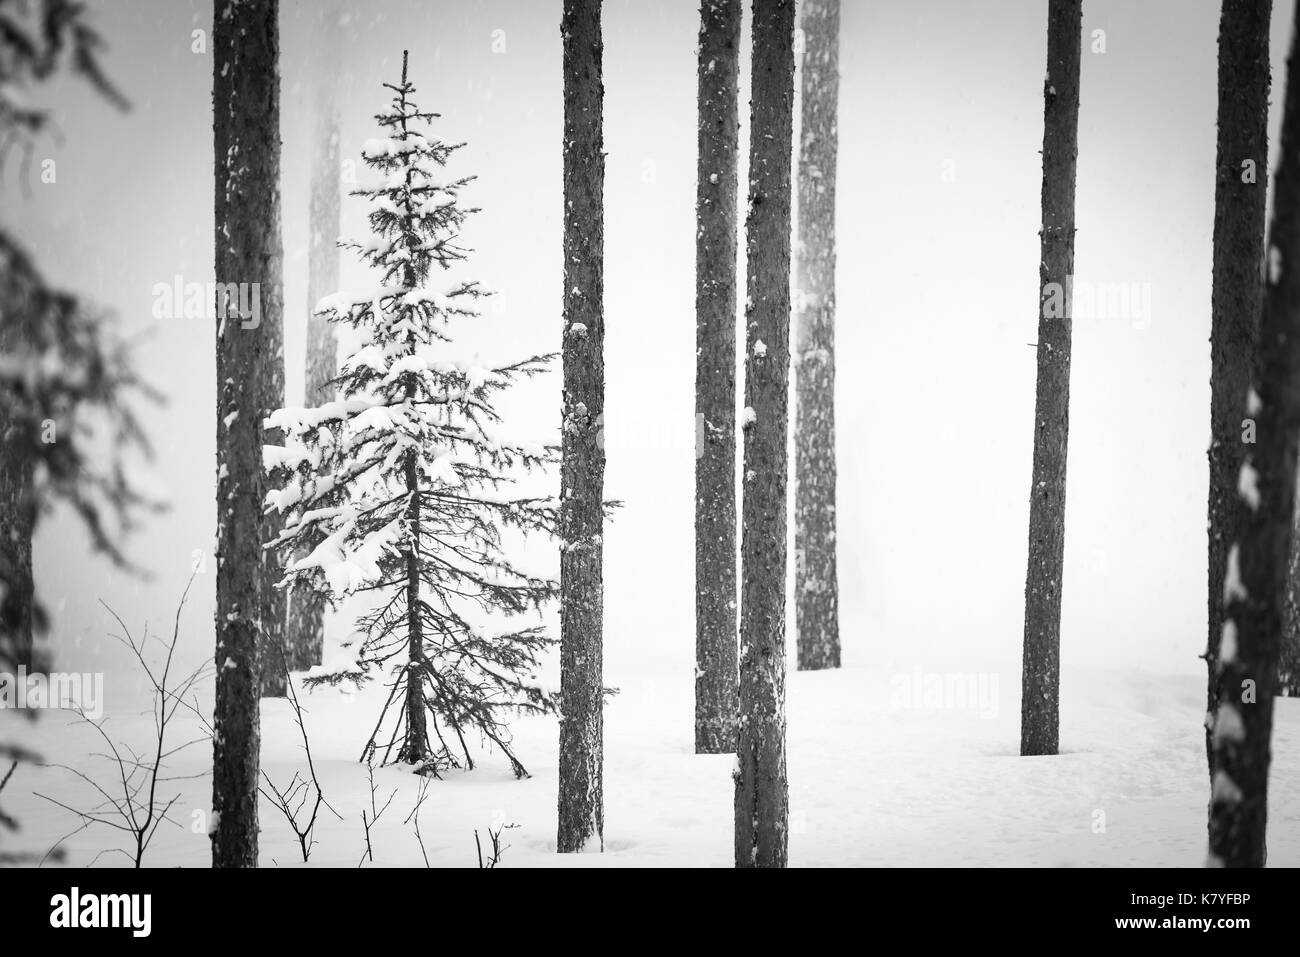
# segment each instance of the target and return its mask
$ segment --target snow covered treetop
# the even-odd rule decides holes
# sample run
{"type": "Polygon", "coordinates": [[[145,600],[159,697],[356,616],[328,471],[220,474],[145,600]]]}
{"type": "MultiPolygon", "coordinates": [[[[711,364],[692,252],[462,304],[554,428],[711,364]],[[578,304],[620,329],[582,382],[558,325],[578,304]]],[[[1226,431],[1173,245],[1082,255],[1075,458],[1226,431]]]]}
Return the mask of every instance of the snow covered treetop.
{"type": "Polygon", "coordinates": [[[449,178],[444,167],[457,147],[438,140],[429,129],[433,116],[415,105],[404,58],[401,84],[392,85],[392,107],[376,117],[385,136],[365,142],[362,157],[380,180],[353,193],[369,201],[370,237],[342,243],[377,274],[372,289],[327,296],[316,311],[357,331],[359,343],[341,364],[336,397],[315,408],[277,410],[264,423],[284,436],[285,445],[265,447],[265,463],[274,475],[266,506],[285,515],[282,532],[268,544],[285,569],[281,584],[323,591],[334,602],[359,593],[370,601],[356,623],[355,664],[341,671],[315,674],[308,683],[383,679],[393,688],[388,702],[401,711],[383,742],[376,734],[390,712],[387,704],[365,749],[432,772],[472,763],[466,733],[475,732],[508,755],[517,775],[525,771],[510,750],[506,714],[554,711],[554,700],[535,678],[540,656],[552,645],[539,613],[558,591],[551,569],[533,571],[520,564],[511,547],[532,532],[554,539],[559,506],[552,498],[520,497],[515,484],[525,473],[557,464],[557,448],[539,443],[516,444],[502,439],[494,396],[514,382],[545,371],[550,355],[490,367],[458,351],[452,319],[476,316],[475,301],[486,292],[473,280],[446,284],[445,273],[469,254],[458,242],[466,211],[458,197],[469,178],[449,178]]]}
{"type": "Polygon", "coordinates": [[[330,294],[318,303],[315,312],[358,331],[359,344],[342,362],[335,381],[338,396],[313,408],[286,408],[270,413],[263,425],[284,435],[284,444],[265,447],[265,465],[278,477],[267,497],[267,507],[286,515],[277,545],[308,549],[306,556],[286,563],[286,582],[312,579],[319,568],[334,597],[387,578],[382,555],[401,551],[411,535],[413,501],[426,525],[446,520],[448,502],[488,510],[478,518],[488,527],[498,522],[547,530],[552,520],[549,502],[513,502],[507,493],[516,473],[554,464],[557,451],[540,443],[513,444],[502,439],[492,396],[515,381],[544,371],[551,356],[536,356],[494,367],[459,351],[452,335],[453,319],[477,317],[476,300],[487,293],[476,281],[445,281],[445,274],[470,253],[459,243],[460,227],[471,210],[461,206],[459,193],[474,177],[449,177],[446,161],[463,144],[447,145],[431,132],[434,115],[417,107],[404,56],[401,83],[384,85],[394,93],[389,108],[375,117],[387,136],[365,142],[362,157],[381,179],[352,193],[368,201],[370,237],[339,242],[371,268],[377,281],[368,289],[330,294]]]}
{"type": "MultiPolygon", "coordinates": [[[[427,130],[438,115],[421,110],[412,98],[416,88],[408,81],[405,55],[402,82],[384,85],[395,93],[389,109],[374,117],[389,136],[367,140],[361,150],[364,163],[378,174],[377,180],[351,193],[370,200],[370,237],[360,241],[344,241],[341,245],[354,251],[368,264],[381,271],[383,287],[393,295],[409,294],[424,286],[437,266],[446,269],[465,258],[468,251],[456,244],[465,216],[477,210],[461,208],[458,194],[474,177],[449,178],[444,169],[450,156],[465,144],[448,144],[427,130]]],[[[317,313],[347,307],[349,312],[360,302],[344,303],[331,299],[317,306],[317,313]]],[[[415,304],[432,306],[436,312],[450,305],[435,295],[424,295],[415,304]]],[[[447,291],[447,299],[466,294],[464,286],[447,291]]]]}

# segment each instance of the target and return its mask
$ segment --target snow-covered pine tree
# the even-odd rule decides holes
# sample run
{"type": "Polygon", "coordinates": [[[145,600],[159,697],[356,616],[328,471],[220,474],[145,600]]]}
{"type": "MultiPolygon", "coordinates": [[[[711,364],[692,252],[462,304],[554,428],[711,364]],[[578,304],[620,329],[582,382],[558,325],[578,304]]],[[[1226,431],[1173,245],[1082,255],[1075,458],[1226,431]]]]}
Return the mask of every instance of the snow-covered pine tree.
{"type": "Polygon", "coordinates": [[[542,355],[490,369],[457,354],[451,334],[452,321],[477,316],[475,302],[487,292],[474,281],[457,281],[445,292],[433,291],[435,280],[467,258],[457,239],[469,210],[459,204],[460,191],[474,178],[448,179],[443,168],[458,147],[423,132],[437,115],[417,108],[404,54],[401,84],[385,84],[394,94],[390,108],[375,117],[386,135],[363,144],[362,159],[381,176],[377,183],[352,192],[369,200],[370,239],[341,243],[382,276],[379,288],[357,295],[340,293],[324,298],[317,312],[358,332],[360,343],[343,362],[337,381],[339,398],[314,408],[277,410],[265,427],[284,430],[286,446],[267,448],[267,465],[289,469],[285,486],[268,494],[268,508],[284,513],[283,556],[310,542],[311,553],[290,563],[279,587],[324,587],[334,601],[359,593],[375,600],[358,623],[357,666],[315,674],[308,684],[386,677],[391,691],[364,749],[363,759],[397,760],[429,773],[473,763],[469,739],[476,734],[501,748],[520,777],[527,771],[511,750],[506,718],[515,712],[554,712],[553,698],[533,678],[540,653],[554,642],[540,626],[517,621],[557,594],[555,579],[526,572],[505,555],[505,535],[556,532],[557,506],[552,498],[511,497],[519,477],[557,462],[556,447],[509,444],[493,434],[501,420],[493,405],[494,394],[523,378],[542,373],[553,356],[542,355]]]}

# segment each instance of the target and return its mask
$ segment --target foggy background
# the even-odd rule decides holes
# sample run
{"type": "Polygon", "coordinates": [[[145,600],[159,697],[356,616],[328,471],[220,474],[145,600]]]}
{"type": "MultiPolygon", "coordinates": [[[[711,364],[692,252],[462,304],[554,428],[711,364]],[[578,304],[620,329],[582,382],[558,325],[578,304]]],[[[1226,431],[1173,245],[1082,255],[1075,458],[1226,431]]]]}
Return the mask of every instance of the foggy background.
{"type": "MultiPolygon", "coordinates": [[[[1003,670],[1007,691],[1019,686],[1034,388],[1046,0],[844,0],[840,55],[837,368],[841,628],[845,663],[1003,670]]],[[[1064,695],[1073,669],[1097,667],[1203,673],[1211,244],[1214,190],[1217,4],[1214,0],[1087,0],[1084,21],[1077,206],[1076,283],[1149,283],[1149,317],[1075,320],[1062,654],[1064,695]],[[1091,52],[1097,29],[1105,30],[1106,53],[1091,52]]],[[[127,545],[154,577],[142,581],[110,569],[68,514],[46,519],[36,541],[37,588],[53,615],[50,643],[62,671],[120,669],[101,597],[128,621],[167,627],[196,555],[207,559],[183,618],[183,652],[192,659],[212,653],[215,508],[214,322],[151,317],[154,283],[213,281],[210,5],[206,0],[101,0],[92,4],[110,47],[104,65],[134,106],[121,115],[79,83],[61,78],[48,90],[64,137],[39,144],[24,191],[19,163],[6,164],[0,213],[51,280],[115,310],[126,334],[143,334],[139,367],[169,404],[143,411],[158,453],[153,473],[173,504],[127,545]],[[41,159],[57,160],[57,183],[40,183],[41,159]],[[192,30],[208,31],[208,53],[192,53],[192,30]]],[[[606,677],[615,684],[667,669],[676,694],[689,695],[693,661],[694,273],[697,3],[605,0],[607,494],[626,503],[606,532],[606,677]]],[[[490,360],[561,347],[561,61],[559,0],[375,0],[346,11],[338,58],[320,57],[322,3],[282,0],[282,194],[288,403],[301,403],[305,336],[312,87],[328,73],[338,77],[342,156],[362,171],[358,155],[409,48],[418,103],[442,114],[434,134],[466,143],[451,171],[479,176],[466,198],[481,209],[464,236],[476,251],[466,272],[501,292],[464,338],[490,360]]],[[[548,380],[524,386],[505,406],[510,433],[542,440],[559,436],[559,366],[548,380]]],[[[1278,0],[1273,9],[1273,101],[1279,103],[1293,4],[1278,0]]],[[[363,202],[343,197],[343,234],[363,233],[363,202]]],[[[343,254],[343,287],[365,284],[365,274],[343,254]]],[[[748,66],[741,62],[742,126],[748,121],[748,66]]],[[[347,634],[349,621],[334,619],[332,638],[347,634]]]]}

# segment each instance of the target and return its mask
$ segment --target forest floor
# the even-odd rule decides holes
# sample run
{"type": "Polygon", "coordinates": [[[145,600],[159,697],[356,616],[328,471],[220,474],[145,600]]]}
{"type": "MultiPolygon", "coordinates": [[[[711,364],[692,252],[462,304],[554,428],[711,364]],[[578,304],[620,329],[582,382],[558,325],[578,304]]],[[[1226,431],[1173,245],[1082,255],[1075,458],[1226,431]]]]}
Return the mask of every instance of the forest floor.
{"type": "MultiPolygon", "coordinates": [[[[1205,685],[1196,676],[1067,672],[1063,690],[1062,753],[1055,757],[1018,758],[1018,680],[1005,680],[982,699],[944,694],[926,675],[849,667],[837,672],[791,673],[788,684],[790,865],[1199,866],[1204,862],[1207,782],[1201,725],[1205,685]]],[[[502,866],[731,866],[732,857],[731,755],[697,756],[692,753],[692,681],[690,671],[606,675],[622,691],[606,706],[605,854],[555,855],[557,725],[553,718],[530,717],[515,722],[514,749],[533,776],[516,781],[501,753],[483,752],[477,769],[431,781],[418,819],[432,866],[478,866],[474,831],[488,848],[488,831],[504,825],[502,866]]],[[[324,688],[303,696],[306,723],[325,796],[343,820],[322,808],[309,865],[358,866],[366,849],[362,813],[370,814],[370,781],[357,756],[382,703],[383,689],[372,686],[359,694],[324,688]]],[[[177,719],[170,741],[202,740],[169,759],[159,795],[179,798],[145,857],[145,866],[207,866],[206,810],[210,805],[210,745],[197,718],[177,719]]],[[[79,826],[77,817],[33,794],[39,791],[84,811],[97,804],[91,787],[67,769],[23,766],[4,794],[4,808],[23,824],[10,846],[40,853],[79,826]]],[[[1270,866],[1300,866],[1300,700],[1277,703],[1269,824],[1270,866]]],[[[393,799],[371,830],[374,866],[424,866],[411,815],[421,779],[397,767],[374,772],[377,807],[393,799]]],[[[23,732],[48,761],[70,765],[111,790],[116,768],[99,756],[103,742],[67,712],[49,711],[23,732]]],[[[277,700],[262,703],[262,767],[280,787],[307,767],[289,703],[277,700]]],[[[124,835],[99,824],[65,839],[68,866],[128,864],[113,848],[125,846],[124,835]]],[[[261,866],[303,866],[295,837],[282,817],[264,798],[261,807],[261,866]]],[[[148,747],[153,720],[146,714],[111,714],[106,728],[114,738],[148,747]]]]}

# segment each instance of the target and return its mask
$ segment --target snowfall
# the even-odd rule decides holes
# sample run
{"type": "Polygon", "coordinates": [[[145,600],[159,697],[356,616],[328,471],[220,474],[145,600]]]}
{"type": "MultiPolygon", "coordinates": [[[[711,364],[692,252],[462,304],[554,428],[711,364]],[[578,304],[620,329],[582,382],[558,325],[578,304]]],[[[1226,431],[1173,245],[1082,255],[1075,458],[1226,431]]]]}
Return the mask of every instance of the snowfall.
{"type": "MultiPolygon", "coordinates": [[[[843,670],[787,676],[790,865],[1203,866],[1210,785],[1204,754],[1207,465],[1218,4],[1112,4],[1104,22],[1118,42],[1083,63],[1075,291],[1132,287],[1128,310],[1074,315],[1070,392],[1069,481],[1061,645],[1061,754],[1019,758],[1020,657],[1034,415],[1042,132],[1043,13],[992,4],[845,4],[837,209],[837,519],[843,670]],[[1161,143],[1161,164],[1133,162],[1161,143]],[[950,693],[964,675],[975,695],[950,693]]],[[[698,6],[692,3],[606,3],[605,493],[623,503],[605,533],[605,682],[618,690],[605,707],[604,854],[555,854],[558,726],[552,716],[514,721],[514,750],[532,776],[516,781],[504,754],[478,751],[478,767],[429,782],[417,821],[430,865],[478,867],[477,841],[502,828],[502,866],[732,866],[733,756],[693,754],[696,128],[698,6]]],[[[24,239],[53,279],[114,310],[142,343],[142,369],[170,403],[144,412],[172,509],[126,545],[152,579],[114,573],[66,516],[45,519],[35,541],[36,581],[53,619],[49,645],[62,671],[105,673],[107,733],[142,748],[153,734],[146,683],[112,648],[107,602],[133,627],[165,632],[193,562],[206,563],[181,618],[178,670],[213,661],[216,383],[211,326],[198,319],[152,320],[151,289],[176,275],[205,284],[212,276],[211,60],[191,53],[190,35],[211,13],[199,0],[114,4],[110,74],[139,105],[121,117],[86,90],[69,92],[67,173],[23,208],[24,239]]],[[[473,176],[472,276],[500,292],[458,342],[494,361],[551,351],[562,344],[562,108],[558,3],[510,4],[378,4],[349,26],[349,56],[322,59],[306,19],[318,4],[285,4],[283,38],[283,170],[286,396],[302,396],[307,309],[312,92],[322,64],[342,74],[340,149],[356,162],[412,36],[412,75],[448,138],[468,141],[453,171],[473,176]]],[[[423,780],[390,765],[373,772],[379,818],[363,863],[372,787],[360,755],[386,689],[302,691],[309,738],[325,796],[309,866],[425,866],[412,818],[423,780]]],[[[32,723],[0,708],[0,741],[21,741],[58,767],[19,766],[0,803],[22,826],[2,847],[41,855],[61,841],[65,867],[123,865],[124,834],[80,821],[38,793],[85,812],[100,802],[80,773],[108,788],[117,773],[95,731],[65,712],[45,711],[32,723]]],[[[209,866],[212,746],[198,718],[180,713],[168,743],[198,742],[169,757],[159,795],[179,797],[144,858],[145,866],[209,866]]],[[[1300,701],[1280,700],[1275,711],[1269,817],[1269,865],[1300,866],[1300,701]]],[[[289,702],[263,701],[261,767],[282,788],[307,766],[289,702]]],[[[502,406],[511,436],[540,442],[555,437],[561,407],[558,369],[502,406]]],[[[303,866],[293,831],[265,799],[260,810],[261,867],[303,866]]],[[[1290,15],[1274,16],[1272,130],[1279,128],[1290,15]]],[[[327,631],[326,663],[338,656],[354,617],[336,612],[327,631]]],[[[365,229],[363,203],[344,200],[342,233],[365,229]]],[[[350,289],[375,280],[344,255],[340,283],[350,289]]],[[[199,714],[212,715],[211,677],[200,684],[199,714]]]]}

